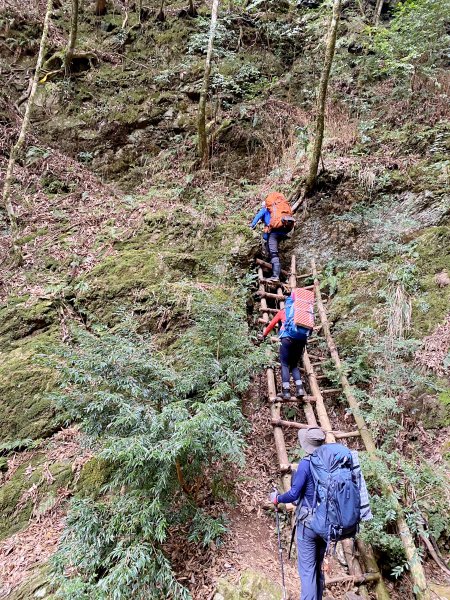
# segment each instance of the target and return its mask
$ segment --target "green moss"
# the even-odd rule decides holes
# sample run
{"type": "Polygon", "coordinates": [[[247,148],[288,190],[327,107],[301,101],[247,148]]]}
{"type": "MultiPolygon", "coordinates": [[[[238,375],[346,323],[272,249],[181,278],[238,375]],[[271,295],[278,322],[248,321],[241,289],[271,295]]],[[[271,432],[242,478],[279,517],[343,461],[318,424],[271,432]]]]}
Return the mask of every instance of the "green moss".
{"type": "Polygon", "coordinates": [[[39,332],[47,330],[56,319],[56,310],[52,300],[40,300],[36,301],[26,296],[19,299],[12,299],[0,309],[0,350],[8,348],[12,342],[39,332]]]}
{"type": "Polygon", "coordinates": [[[36,439],[47,436],[54,430],[56,425],[53,408],[47,394],[55,382],[55,378],[49,370],[33,363],[33,357],[56,343],[57,339],[57,330],[51,330],[46,333],[32,336],[32,338],[25,341],[9,352],[0,352],[0,387],[2,391],[0,398],[0,437],[2,441],[31,438],[36,439]]]}
{"type": "MultiPolygon", "coordinates": [[[[239,218],[224,224],[210,219],[197,228],[192,227],[193,216],[184,211],[176,210],[168,213],[160,212],[148,215],[141,231],[132,239],[116,244],[116,254],[110,256],[77,282],[75,287],[79,290],[76,300],[78,305],[110,322],[115,320],[114,314],[120,307],[132,303],[142,311],[147,304],[158,305],[160,309],[170,306],[182,305],[187,299],[187,294],[195,291],[197,278],[213,283],[229,279],[233,273],[232,269],[248,270],[254,248],[254,238],[239,218]]],[[[198,220],[206,217],[198,212],[198,220]]]]}
{"type": "Polygon", "coordinates": [[[365,327],[373,327],[375,323],[375,313],[380,301],[378,294],[383,275],[377,272],[352,272],[347,274],[339,281],[338,292],[330,304],[329,309],[330,320],[337,324],[336,331],[336,339],[342,348],[351,348],[358,344],[361,329],[365,327]]]}
{"type": "Polygon", "coordinates": [[[219,579],[217,586],[217,597],[224,600],[280,600],[282,596],[282,591],[278,584],[269,579],[264,574],[247,568],[242,574],[240,580],[236,583],[223,579],[219,579]]]}
{"type": "Polygon", "coordinates": [[[27,462],[20,466],[13,475],[0,489],[0,513],[2,517],[0,524],[0,539],[6,538],[27,526],[34,505],[37,513],[44,512],[46,508],[50,508],[54,503],[58,489],[69,484],[72,477],[72,471],[71,464],[66,462],[58,462],[50,465],[49,470],[53,478],[52,482],[48,483],[43,471],[47,456],[43,453],[39,453],[27,462]],[[37,485],[37,497],[35,501],[30,499],[19,509],[18,504],[22,497],[33,485],[37,485]]]}
{"type": "Polygon", "coordinates": [[[86,497],[87,496],[97,498],[100,494],[103,487],[107,482],[113,470],[112,465],[103,459],[96,457],[89,460],[83,467],[77,485],[77,494],[82,497],[86,497]]]}
{"type": "Polygon", "coordinates": [[[13,590],[8,597],[9,600],[25,600],[36,599],[51,600],[54,596],[51,591],[52,587],[50,583],[50,574],[48,566],[46,565],[35,570],[28,576],[26,581],[13,590]]]}
{"type": "Polygon", "coordinates": [[[416,262],[420,292],[413,299],[412,327],[414,335],[420,338],[433,332],[437,325],[443,322],[449,311],[450,301],[450,286],[440,288],[435,280],[435,275],[445,269],[450,276],[450,255],[448,251],[450,247],[450,227],[446,226],[429,228],[416,239],[415,250],[418,255],[416,262]]]}

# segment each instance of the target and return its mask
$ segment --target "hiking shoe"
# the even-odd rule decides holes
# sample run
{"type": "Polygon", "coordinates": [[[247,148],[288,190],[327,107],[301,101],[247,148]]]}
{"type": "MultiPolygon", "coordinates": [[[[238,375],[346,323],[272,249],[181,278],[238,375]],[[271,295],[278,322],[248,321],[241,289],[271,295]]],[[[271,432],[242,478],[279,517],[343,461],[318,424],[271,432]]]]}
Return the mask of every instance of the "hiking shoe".
{"type": "Polygon", "coordinates": [[[271,277],[267,279],[267,281],[272,282],[278,282],[280,281],[278,276],[273,275],[272,277],[271,275],[271,277]]]}
{"type": "Polygon", "coordinates": [[[296,397],[299,398],[304,397],[306,394],[304,388],[302,384],[298,385],[296,385],[296,397]]]}
{"type": "Polygon", "coordinates": [[[290,389],[283,389],[281,394],[281,398],[284,400],[289,400],[291,397],[290,389]]]}

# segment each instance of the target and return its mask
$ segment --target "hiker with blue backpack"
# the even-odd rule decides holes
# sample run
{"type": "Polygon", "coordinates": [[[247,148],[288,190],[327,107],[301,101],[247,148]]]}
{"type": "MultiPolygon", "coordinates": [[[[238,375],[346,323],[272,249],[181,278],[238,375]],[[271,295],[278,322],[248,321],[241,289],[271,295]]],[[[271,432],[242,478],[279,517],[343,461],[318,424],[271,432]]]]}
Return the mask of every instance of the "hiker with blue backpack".
{"type": "Polygon", "coordinates": [[[300,600],[322,600],[324,587],[324,578],[322,570],[323,559],[330,544],[348,538],[354,538],[358,531],[360,521],[372,518],[368,501],[367,489],[360,468],[357,453],[338,443],[325,444],[326,433],[319,427],[310,427],[299,431],[298,437],[300,445],[307,454],[300,462],[293,476],[291,489],[282,495],[275,491],[269,495],[277,510],[280,503],[289,504],[296,504],[296,517],[295,522],[299,573],[301,582],[301,593],[300,600]]]}
{"type": "Polygon", "coordinates": [[[256,215],[250,225],[251,229],[255,229],[261,220],[264,224],[263,240],[265,240],[266,248],[272,267],[272,275],[268,281],[278,282],[280,277],[281,269],[281,265],[279,255],[279,242],[285,240],[289,232],[293,229],[295,221],[293,215],[292,210],[286,198],[280,192],[272,192],[267,196],[266,200],[262,202],[262,207],[256,215]]]}
{"type": "Polygon", "coordinates": [[[304,396],[305,392],[300,374],[299,365],[309,337],[313,329],[295,324],[296,299],[300,301],[301,289],[299,288],[292,291],[290,296],[286,299],[285,308],[278,311],[272,320],[263,331],[262,336],[266,337],[269,333],[278,323],[282,323],[279,333],[280,345],[280,351],[279,353],[281,366],[282,386],[281,398],[289,400],[291,396],[290,389],[290,382],[291,372],[296,388],[296,395],[299,399],[304,396]]]}

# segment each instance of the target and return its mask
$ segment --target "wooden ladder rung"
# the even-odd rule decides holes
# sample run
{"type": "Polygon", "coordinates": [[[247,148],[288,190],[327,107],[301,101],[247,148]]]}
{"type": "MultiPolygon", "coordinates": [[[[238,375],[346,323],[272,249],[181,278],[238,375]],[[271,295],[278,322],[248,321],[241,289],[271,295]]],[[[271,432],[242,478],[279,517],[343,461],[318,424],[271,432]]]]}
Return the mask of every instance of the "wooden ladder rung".
{"type": "Polygon", "coordinates": [[[259,307],[259,311],[261,312],[265,312],[276,313],[280,310],[276,308],[265,308],[259,307]]]}
{"type": "MultiPolygon", "coordinates": [[[[256,259],[256,263],[261,266],[266,268],[272,270],[272,264],[268,262],[261,259],[256,259]]],[[[281,269],[281,274],[286,275],[284,276],[289,276],[290,274],[289,272],[283,269],[281,269]]]]}
{"type": "MultiPolygon", "coordinates": [[[[278,420],[272,420],[271,422],[273,427],[290,427],[296,429],[305,429],[309,428],[309,425],[292,421],[288,421],[280,419],[278,420]]],[[[352,431],[334,431],[334,430],[330,432],[326,431],[326,433],[332,433],[336,439],[341,439],[360,436],[360,432],[358,430],[352,431]]]]}
{"type": "Polygon", "coordinates": [[[260,291],[256,292],[257,295],[265,298],[269,298],[279,300],[281,301],[285,299],[286,297],[285,295],[281,294],[276,294],[268,292],[263,291],[260,291]]]}
{"type": "Polygon", "coordinates": [[[290,399],[284,399],[278,396],[274,398],[268,398],[271,403],[281,402],[279,403],[287,403],[294,402],[299,403],[303,402],[304,403],[313,402],[317,401],[315,396],[305,395],[305,396],[298,398],[295,396],[291,396],[290,399]]]}

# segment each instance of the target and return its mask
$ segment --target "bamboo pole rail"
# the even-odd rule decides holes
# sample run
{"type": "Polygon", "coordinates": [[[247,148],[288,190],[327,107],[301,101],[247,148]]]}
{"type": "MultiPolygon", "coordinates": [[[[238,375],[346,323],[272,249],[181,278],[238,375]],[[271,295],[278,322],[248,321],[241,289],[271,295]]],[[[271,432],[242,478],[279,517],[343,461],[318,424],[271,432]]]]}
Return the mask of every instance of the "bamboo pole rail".
{"type": "MultiPolygon", "coordinates": [[[[321,296],[318,274],[314,259],[311,263],[314,279],[314,286],[318,311],[323,327],[323,332],[330,353],[340,377],[342,388],[367,451],[372,460],[381,465],[381,461],[377,453],[374,440],[360,411],[359,404],[354,395],[347,377],[343,372],[342,365],[335,343],[331,334],[328,320],[321,296]]],[[[413,537],[405,519],[401,505],[391,484],[382,474],[383,470],[379,468],[377,472],[380,484],[384,492],[391,502],[396,514],[398,532],[403,544],[408,561],[414,590],[414,594],[417,600],[430,600],[430,593],[428,589],[425,575],[413,537]]],[[[384,585],[381,578],[377,584],[377,589],[384,585]]]]}

